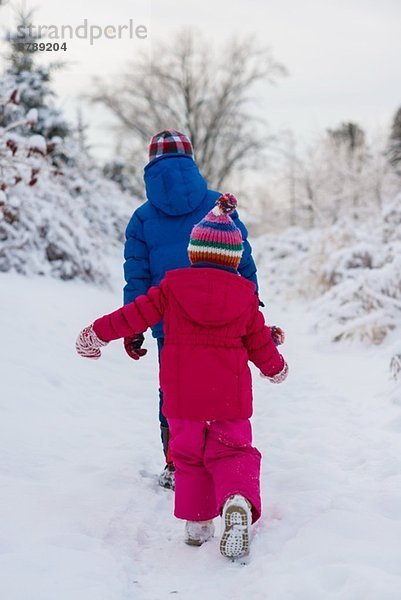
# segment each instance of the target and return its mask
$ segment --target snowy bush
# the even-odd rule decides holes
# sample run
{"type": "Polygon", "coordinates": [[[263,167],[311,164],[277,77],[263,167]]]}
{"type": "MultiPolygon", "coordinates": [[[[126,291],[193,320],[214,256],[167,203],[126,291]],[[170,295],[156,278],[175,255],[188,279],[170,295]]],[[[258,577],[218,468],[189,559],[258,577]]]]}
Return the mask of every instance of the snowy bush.
{"type": "Polygon", "coordinates": [[[359,227],[352,223],[347,223],[342,227],[332,228],[330,234],[324,237],[319,248],[321,268],[316,287],[322,294],[314,304],[317,317],[317,327],[328,332],[331,338],[336,341],[343,339],[358,339],[376,344],[381,343],[388,333],[400,324],[401,312],[401,198],[399,195],[394,201],[385,206],[381,219],[367,222],[359,227]]]}
{"type": "Polygon", "coordinates": [[[16,78],[9,75],[0,80],[0,271],[15,271],[19,273],[49,275],[64,279],[78,278],[104,284],[108,275],[105,260],[112,248],[121,245],[125,227],[134,207],[129,195],[121,191],[118,185],[103,176],[90,159],[69,137],[63,138],[54,134],[62,132],[56,127],[55,118],[60,125],[62,119],[53,108],[40,107],[40,111],[21,103],[20,99],[25,90],[25,78],[22,83],[18,83],[16,78]],[[38,113],[40,117],[42,135],[38,131],[38,113]]]}
{"type": "Polygon", "coordinates": [[[383,256],[383,262],[374,269],[368,270],[364,268],[348,273],[342,282],[334,286],[313,304],[317,315],[317,327],[326,331],[334,341],[357,338],[361,340],[376,344],[380,344],[390,331],[396,328],[401,316],[401,293],[399,289],[401,273],[401,259],[397,258],[389,264],[385,264],[386,256],[383,256]]]}
{"type": "MultiPolygon", "coordinates": [[[[393,331],[401,326],[401,194],[392,201],[385,202],[381,216],[358,224],[349,219],[323,229],[304,230],[292,228],[279,235],[265,234],[254,243],[255,255],[260,271],[265,271],[269,293],[290,298],[301,297],[309,301],[309,307],[313,312],[317,329],[334,341],[358,339],[369,344],[379,344],[393,331]]],[[[401,374],[401,348],[392,351],[390,362],[392,377],[397,378],[401,374]]]]}
{"type": "Polygon", "coordinates": [[[390,351],[390,372],[393,379],[397,381],[397,380],[401,379],[401,341],[397,341],[392,347],[390,351]]]}
{"type": "Polygon", "coordinates": [[[311,243],[320,235],[316,230],[307,231],[293,227],[279,234],[266,234],[256,239],[253,243],[253,252],[259,272],[265,275],[269,295],[281,295],[292,299],[300,296],[303,292],[300,280],[305,275],[299,266],[305,264],[305,259],[309,259],[311,243]]]}

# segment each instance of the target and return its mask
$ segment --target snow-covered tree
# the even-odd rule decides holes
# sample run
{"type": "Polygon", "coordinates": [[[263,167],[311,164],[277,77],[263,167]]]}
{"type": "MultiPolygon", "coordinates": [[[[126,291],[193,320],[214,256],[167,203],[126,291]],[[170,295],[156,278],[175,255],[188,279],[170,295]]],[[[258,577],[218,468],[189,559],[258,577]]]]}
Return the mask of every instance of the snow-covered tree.
{"type": "Polygon", "coordinates": [[[33,12],[23,10],[18,12],[17,32],[13,31],[8,33],[7,38],[9,49],[8,56],[8,63],[5,75],[9,83],[13,83],[15,87],[11,92],[11,99],[15,101],[11,111],[5,110],[0,117],[0,125],[7,126],[10,120],[15,123],[15,119],[31,111],[34,116],[31,125],[32,132],[42,136],[48,141],[53,137],[65,138],[70,132],[70,128],[66,120],[54,104],[54,93],[51,87],[51,77],[52,71],[60,66],[56,64],[47,67],[39,65],[35,62],[35,54],[28,49],[27,42],[32,42],[32,32],[29,26],[32,22],[33,12]]]}
{"type": "Polygon", "coordinates": [[[116,184],[104,177],[84,148],[74,139],[72,127],[67,124],[62,113],[55,105],[55,97],[50,86],[49,71],[36,66],[32,56],[27,57],[23,46],[15,43],[15,36],[8,37],[11,49],[8,66],[0,81],[0,270],[50,275],[64,279],[80,278],[89,281],[106,282],[108,277],[107,258],[110,251],[121,246],[124,230],[134,203],[116,184]]]}
{"type": "Polygon", "coordinates": [[[329,137],[335,145],[342,147],[345,147],[350,155],[355,154],[357,150],[365,145],[365,133],[359,125],[353,122],[346,122],[334,129],[328,129],[327,132],[329,137]]]}
{"type": "Polygon", "coordinates": [[[276,202],[287,215],[287,226],[316,227],[326,227],[345,218],[350,218],[357,222],[365,221],[373,215],[380,216],[384,201],[394,196],[399,188],[399,179],[388,159],[386,135],[373,137],[369,140],[360,127],[352,123],[348,123],[328,131],[302,151],[297,146],[293,135],[282,135],[277,146],[277,168],[270,182],[270,196],[277,198],[276,202]]]}
{"type": "Polygon", "coordinates": [[[105,163],[103,167],[103,175],[118,185],[121,190],[129,193],[137,197],[141,195],[141,190],[137,182],[137,178],[133,176],[132,171],[123,158],[117,157],[112,160],[105,163]]]}
{"type": "Polygon", "coordinates": [[[401,176],[401,106],[394,116],[391,131],[389,143],[389,159],[391,163],[395,168],[401,176]]]}
{"type": "Polygon", "coordinates": [[[137,156],[143,163],[151,134],[167,128],[173,128],[183,131],[189,135],[194,146],[197,162],[208,181],[218,189],[235,171],[255,168],[270,139],[263,118],[254,114],[255,104],[252,98],[252,92],[258,85],[272,83],[284,74],[285,70],[274,58],[270,50],[258,43],[254,36],[241,39],[231,39],[224,45],[212,48],[210,40],[192,30],[183,30],[176,32],[167,43],[156,43],[152,49],[158,60],[150,64],[147,54],[139,55],[110,81],[97,80],[91,97],[92,101],[100,104],[109,110],[117,122],[116,132],[120,142],[120,154],[128,158],[133,166],[137,156]],[[130,136],[125,135],[128,129],[130,136]]]}

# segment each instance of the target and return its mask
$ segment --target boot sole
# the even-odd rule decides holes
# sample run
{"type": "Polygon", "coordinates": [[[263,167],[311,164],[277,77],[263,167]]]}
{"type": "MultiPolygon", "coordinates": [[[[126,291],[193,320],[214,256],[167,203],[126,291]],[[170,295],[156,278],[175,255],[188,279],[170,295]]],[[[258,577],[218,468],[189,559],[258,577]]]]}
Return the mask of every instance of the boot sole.
{"type": "Polygon", "coordinates": [[[248,515],[246,510],[241,506],[233,505],[228,507],[224,515],[224,530],[220,542],[220,553],[227,558],[233,558],[245,556],[249,554],[249,530],[248,515]],[[235,531],[235,526],[237,525],[241,526],[242,530],[240,531],[235,531]]]}
{"type": "Polygon", "coordinates": [[[185,539],[185,543],[190,546],[192,546],[199,547],[205,543],[206,543],[207,540],[203,541],[190,539],[185,539]]]}
{"type": "Polygon", "coordinates": [[[215,531],[214,526],[213,526],[208,536],[207,537],[203,536],[202,539],[194,537],[186,537],[184,541],[187,545],[199,547],[200,546],[212,539],[214,536],[215,531]]]}

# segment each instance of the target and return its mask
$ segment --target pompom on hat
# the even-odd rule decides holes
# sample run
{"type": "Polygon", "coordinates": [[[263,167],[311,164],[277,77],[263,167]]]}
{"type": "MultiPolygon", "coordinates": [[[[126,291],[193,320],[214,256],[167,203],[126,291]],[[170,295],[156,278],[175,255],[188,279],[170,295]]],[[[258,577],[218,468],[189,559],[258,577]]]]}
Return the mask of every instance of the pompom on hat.
{"type": "Polygon", "coordinates": [[[237,228],[229,215],[235,211],[237,204],[237,200],[234,195],[227,193],[219,197],[216,202],[216,206],[197,224],[194,227],[191,233],[188,249],[189,257],[191,264],[202,262],[215,263],[224,266],[231,267],[237,269],[241,260],[243,249],[243,243],[241,231],[237,228]]]}
{"type": "Polygon", "coordinates": [[[185,154],[193,157],[193,148],[190,139],[184,134],[172,129],[157,132],[151,139],[149,147],[149,161],[165,154],[177,153],[178,154],[185,154]]]}

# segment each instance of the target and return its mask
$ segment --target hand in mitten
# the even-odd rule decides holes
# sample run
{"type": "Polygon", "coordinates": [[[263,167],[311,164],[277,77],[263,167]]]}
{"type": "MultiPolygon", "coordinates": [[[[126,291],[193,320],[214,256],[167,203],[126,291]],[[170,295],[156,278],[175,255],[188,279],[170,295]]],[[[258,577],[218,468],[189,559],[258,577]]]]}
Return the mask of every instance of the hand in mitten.
{"type": "Polygon", "coordinates": [[[81,331],[76,341],[76,350],[79,355],[86,358],[95,359],[99,359],[101,356],[101,352],[100,348],[107,345],[109,343],[100,339],[95,332],[92,324],[81,331]]]}
{"type": "Polygon", "coordinates": [[[288,364],[284,360],[284,364],[280,372],[276,374],[273,376],[269,376],[265,375],[261,372],[260,371],[260,376],[264,378],[267,378],[272,383],[278,384],[283,382],[286,378],[288,374],[288,364]]]}
{"type": "Polygon", "coordinates": [[[271,334],[273,341],[276,346],[282,345],[285,341],[285,333],[280,327],[276,326],[271,326],[270,328],[271,334]]]}
{"type": "Polygon", "coordinates": [[[132,359],[137,360],[143,356],[147,354],[147,349],[144,349],[141,347],[144,341],[144,335],[141,333],[131,337],[124,337],[124,347],[126,352],[132,359]]]}

